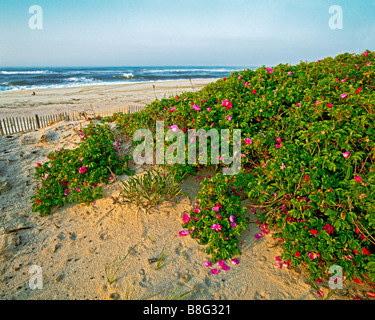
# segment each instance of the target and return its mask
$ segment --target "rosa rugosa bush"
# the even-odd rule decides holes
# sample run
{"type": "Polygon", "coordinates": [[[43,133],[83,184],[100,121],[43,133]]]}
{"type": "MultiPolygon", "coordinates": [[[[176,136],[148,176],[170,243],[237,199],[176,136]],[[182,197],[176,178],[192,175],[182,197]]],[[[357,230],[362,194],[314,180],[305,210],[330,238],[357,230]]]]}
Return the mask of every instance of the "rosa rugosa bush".
{"type": "Polygon", "coordinates": [[[195,206],[190,215],[184,215],[183,220],[183,226],[188,232],[180,231],[180,237],[189,234],[198,240],[200,244],[207,245],[206,250],[207,254],[212,255],[212,262],[228,259],[235,255],[241,254],[238,244],[238,238],[243,230],[245,230],[248,224],[248,218],[243,215],[247,209],[246,207],[241,207],[241,197],[246,182],[241,177],[231,176],[225,176],[219,173],[212,178],[205,178],[202,182],[202,187],[197,196],[197,200],[195,206]]]}
{"type": "Polygon", "coordinates": [[[61,207],[66,203],[71,203],[75,202],[89,204],[102,196],[102,191],[98,184],[102,183],[106,183],[113,178],[112,173],[119,175],[126,173],[130,173],[127,166],[128,157],[120,158],[117,153],[120,142],[116,140],[116,134],[110,130],[109,125],[100,125],[92,123],[79,132],[81,140],[79,146],[74,149],[63,149],[47,154],[48,161],[35,167],[35,173],[34,178],[38,181],[36,192],[31,198],[33,202],[33,212],[39,212],[41,216],[50,214],[53,207],[61,207]]]}
{"type": "MultiPolygon", "coordinates": [[[[332,265],[340,265],[347,279],[362,279],[366,274],[375,282],[375,68],[375,52],[366,51],[360,54],[346,53],[309,63],[303,62],[296,65],[280,64],[271,68],[261,67],[255,70],[247,69],[211,83],[197,92],[187,92],[167,99],[155,100],[144,111],[129,115],[117,115],[117,128],[130,137],[138,128],[147,128],[155,132],[155,121],[164,121],[165,129],[177,127],[186,134],[189,129],[241,129],[241,172],[235,177],[247,182],[243,189],[248,197],[261,203],[266,210],[258,214],[262,232],[274,229],[273,235],[280,241],[283,249],[282,259],[292,267],[302,264],[306,266],[315,280],[326,274],[332,265]]],[[[219,224],[212,210],[205,217],[208,221],[194,219],[183,225],[190,236],[199,237],[203,244],[213,240],[212,253],[216,258],[238,253],[231,249],[236,246],[235,235],[230,238],[230,250],[222,249],[228,244],[217,239],[217,233],[230,231],[219,224]],[[194,225],[200,223],[199,229],[194,225]]],[[[223,203],[215,198],[204,200],[203,210],[223,203]]],[[[213,183],[212,193],[218,195],[216,188],[213,183]]],[[[200,165],[189,165],[189,170],[200,165]]],[[[208,154],[213,151],[209,143],[208,154]]],[[[202,193],[208,189],[204,184],[202,193]]],[[[206,165],[212,165],[209,158],[206,165]]]]}

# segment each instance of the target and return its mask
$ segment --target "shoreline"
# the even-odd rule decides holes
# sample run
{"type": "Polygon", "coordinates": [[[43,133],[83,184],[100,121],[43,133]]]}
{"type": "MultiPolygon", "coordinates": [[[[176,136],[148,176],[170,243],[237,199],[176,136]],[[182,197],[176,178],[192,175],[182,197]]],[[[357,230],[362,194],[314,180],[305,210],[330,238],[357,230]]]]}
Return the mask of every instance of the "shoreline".
{"type": "Polygon", "coordinates": [[[144,106],[157,99],[167,98],[173,95],[188,91],[196,91],[202,88],[206,85],[217,80],[216,78],[208,79],[174,80],[144,82],[86,86],[82,86],[62,88],[27,89],[16,91],[6,91],[0,92],[0,118],[15,116],[30,116],[30,114],[46,115],[52,113],[84,111],[93,107],[95,111],[111,110],[129,105],[140,106],[144,106]],[[37,94],[32,95],[33,91],[37,94]]]}

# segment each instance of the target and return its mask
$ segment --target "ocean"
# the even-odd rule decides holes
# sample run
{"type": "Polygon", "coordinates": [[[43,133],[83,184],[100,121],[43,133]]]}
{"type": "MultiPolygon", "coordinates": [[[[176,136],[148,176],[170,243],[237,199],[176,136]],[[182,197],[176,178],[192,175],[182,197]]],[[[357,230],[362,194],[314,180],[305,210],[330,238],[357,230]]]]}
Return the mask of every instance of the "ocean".
{"type": "Polygon", "coordinates": [[[233,72],[243,70],[249,68],[254,70],[255,67],[175,67],[167,66],[169,67],[99,67],[91,68],[87,67],[77,68],[61,68],[0,68],[0,91],[48,88],[55,88],[74,87],[92,85],[121,84],[126,83],[177,80],[189,79],[222,78],[227,76],[233,72]]]}

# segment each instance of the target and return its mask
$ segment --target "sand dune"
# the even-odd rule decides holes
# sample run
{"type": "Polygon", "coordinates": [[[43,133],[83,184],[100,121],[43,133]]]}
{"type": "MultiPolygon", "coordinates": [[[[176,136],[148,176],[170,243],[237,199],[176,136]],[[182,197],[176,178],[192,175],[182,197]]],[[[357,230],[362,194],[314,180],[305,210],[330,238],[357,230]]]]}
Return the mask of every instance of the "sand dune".
{"type": "MultiPolygon", "coordinates": [[[[193,290],[188,297],[192,299],[283,299],[318,299],[309,281],[308,274],[302,269],[276,268],[275,257],[281,253],[281,248],[277,241],[268,236],[257,241],[253,236],[259,232],[253,213],[248,212],[251,222],[239,241],[243,255],[237,257],[241,263],[213,276],[203,263],[208,258],[202,246],[189,237],[179,237],[178,232],[182,230],[182,215],[190,211],[200,185],[196,177],[189,177],[182,185],[182,190],[188,192],[191,196],[181,195],[171,202],[165,202],[148,214],[137,208],[114,203],[121,190],[119,179],[127,180],[127,176],[121,176],[105,188],[104,197],[91,206],[72,204],[55,210],[51,216],[39,217],[37,213],[32,213],[29,199],[33,192],[32,177],[36,163],[45,161],[47,153],[58,148],[73,148],[78,140],[75,130],[88,122],[70,122],[64,121],[35,132],[0,137],[0,164],[2,187],[0,198],[1,220],[1,242],[0,299],[126,299],[128,289],[134,287],[139,297],[149,296],[156,292],[162,292],[153,299],[164,299],[178,286],[186,285],[181,292],[193,290]],[[126,254],[134,245],[138,245],[120,267],[116,275],[116,281],[110,285],[107,280],[105,265],[126,254]],[[30,275],[29,270],[32,265],[40,266],[43,271],[43,289],[31,290],[29,286],[30,275]],[[148,259],[157,258],[162,251],[166,247],[166,264],[156,271],[156,263],[150,264],[148,259]],[[48,139],[41,143],[43,135],[48,139]]],[[[330,299],[338,299],[352,297],[356,294],[363,296],[364,285],[356,285],[352,282],[347,284],[330,299]]],[[[325,294],[329,293],[328,282],[326,278],[320,286],[325,294]]],[[[211,169],[203,169],[199,175],[215,174],[211,169]]],[[[136,173],[141,174],[149,167],[135,167],[136,173]]],[[[246,199],[243,205],[251,205],[246,199]]]]}

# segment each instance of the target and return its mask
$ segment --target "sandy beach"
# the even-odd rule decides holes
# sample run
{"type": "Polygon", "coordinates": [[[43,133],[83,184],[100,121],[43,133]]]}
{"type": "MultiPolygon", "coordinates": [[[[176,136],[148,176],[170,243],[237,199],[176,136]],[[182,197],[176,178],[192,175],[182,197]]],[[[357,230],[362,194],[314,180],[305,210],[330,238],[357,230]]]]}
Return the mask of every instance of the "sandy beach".
{"type": "Polygon", "coordinates": [[[136,83],[103,85],[87,86],[64,88],[32,89],[28,89],[16,91],[8,91],[0,92],[0,117],[23,116],[30,116],[30,114],[46,115],[54,113],[74,111],[75,112],[93,108],[95,111],[104,110],[110,110],[128,105],[129,106],[144,106],[156,99],[167,98],[185,91],[194,91],[198,90],[208,83],[216,81],[214,79],[192,79],[194,80],[163,81],[136,83]],[[35,91],[35,95],[31,94],[35,91]]]}

